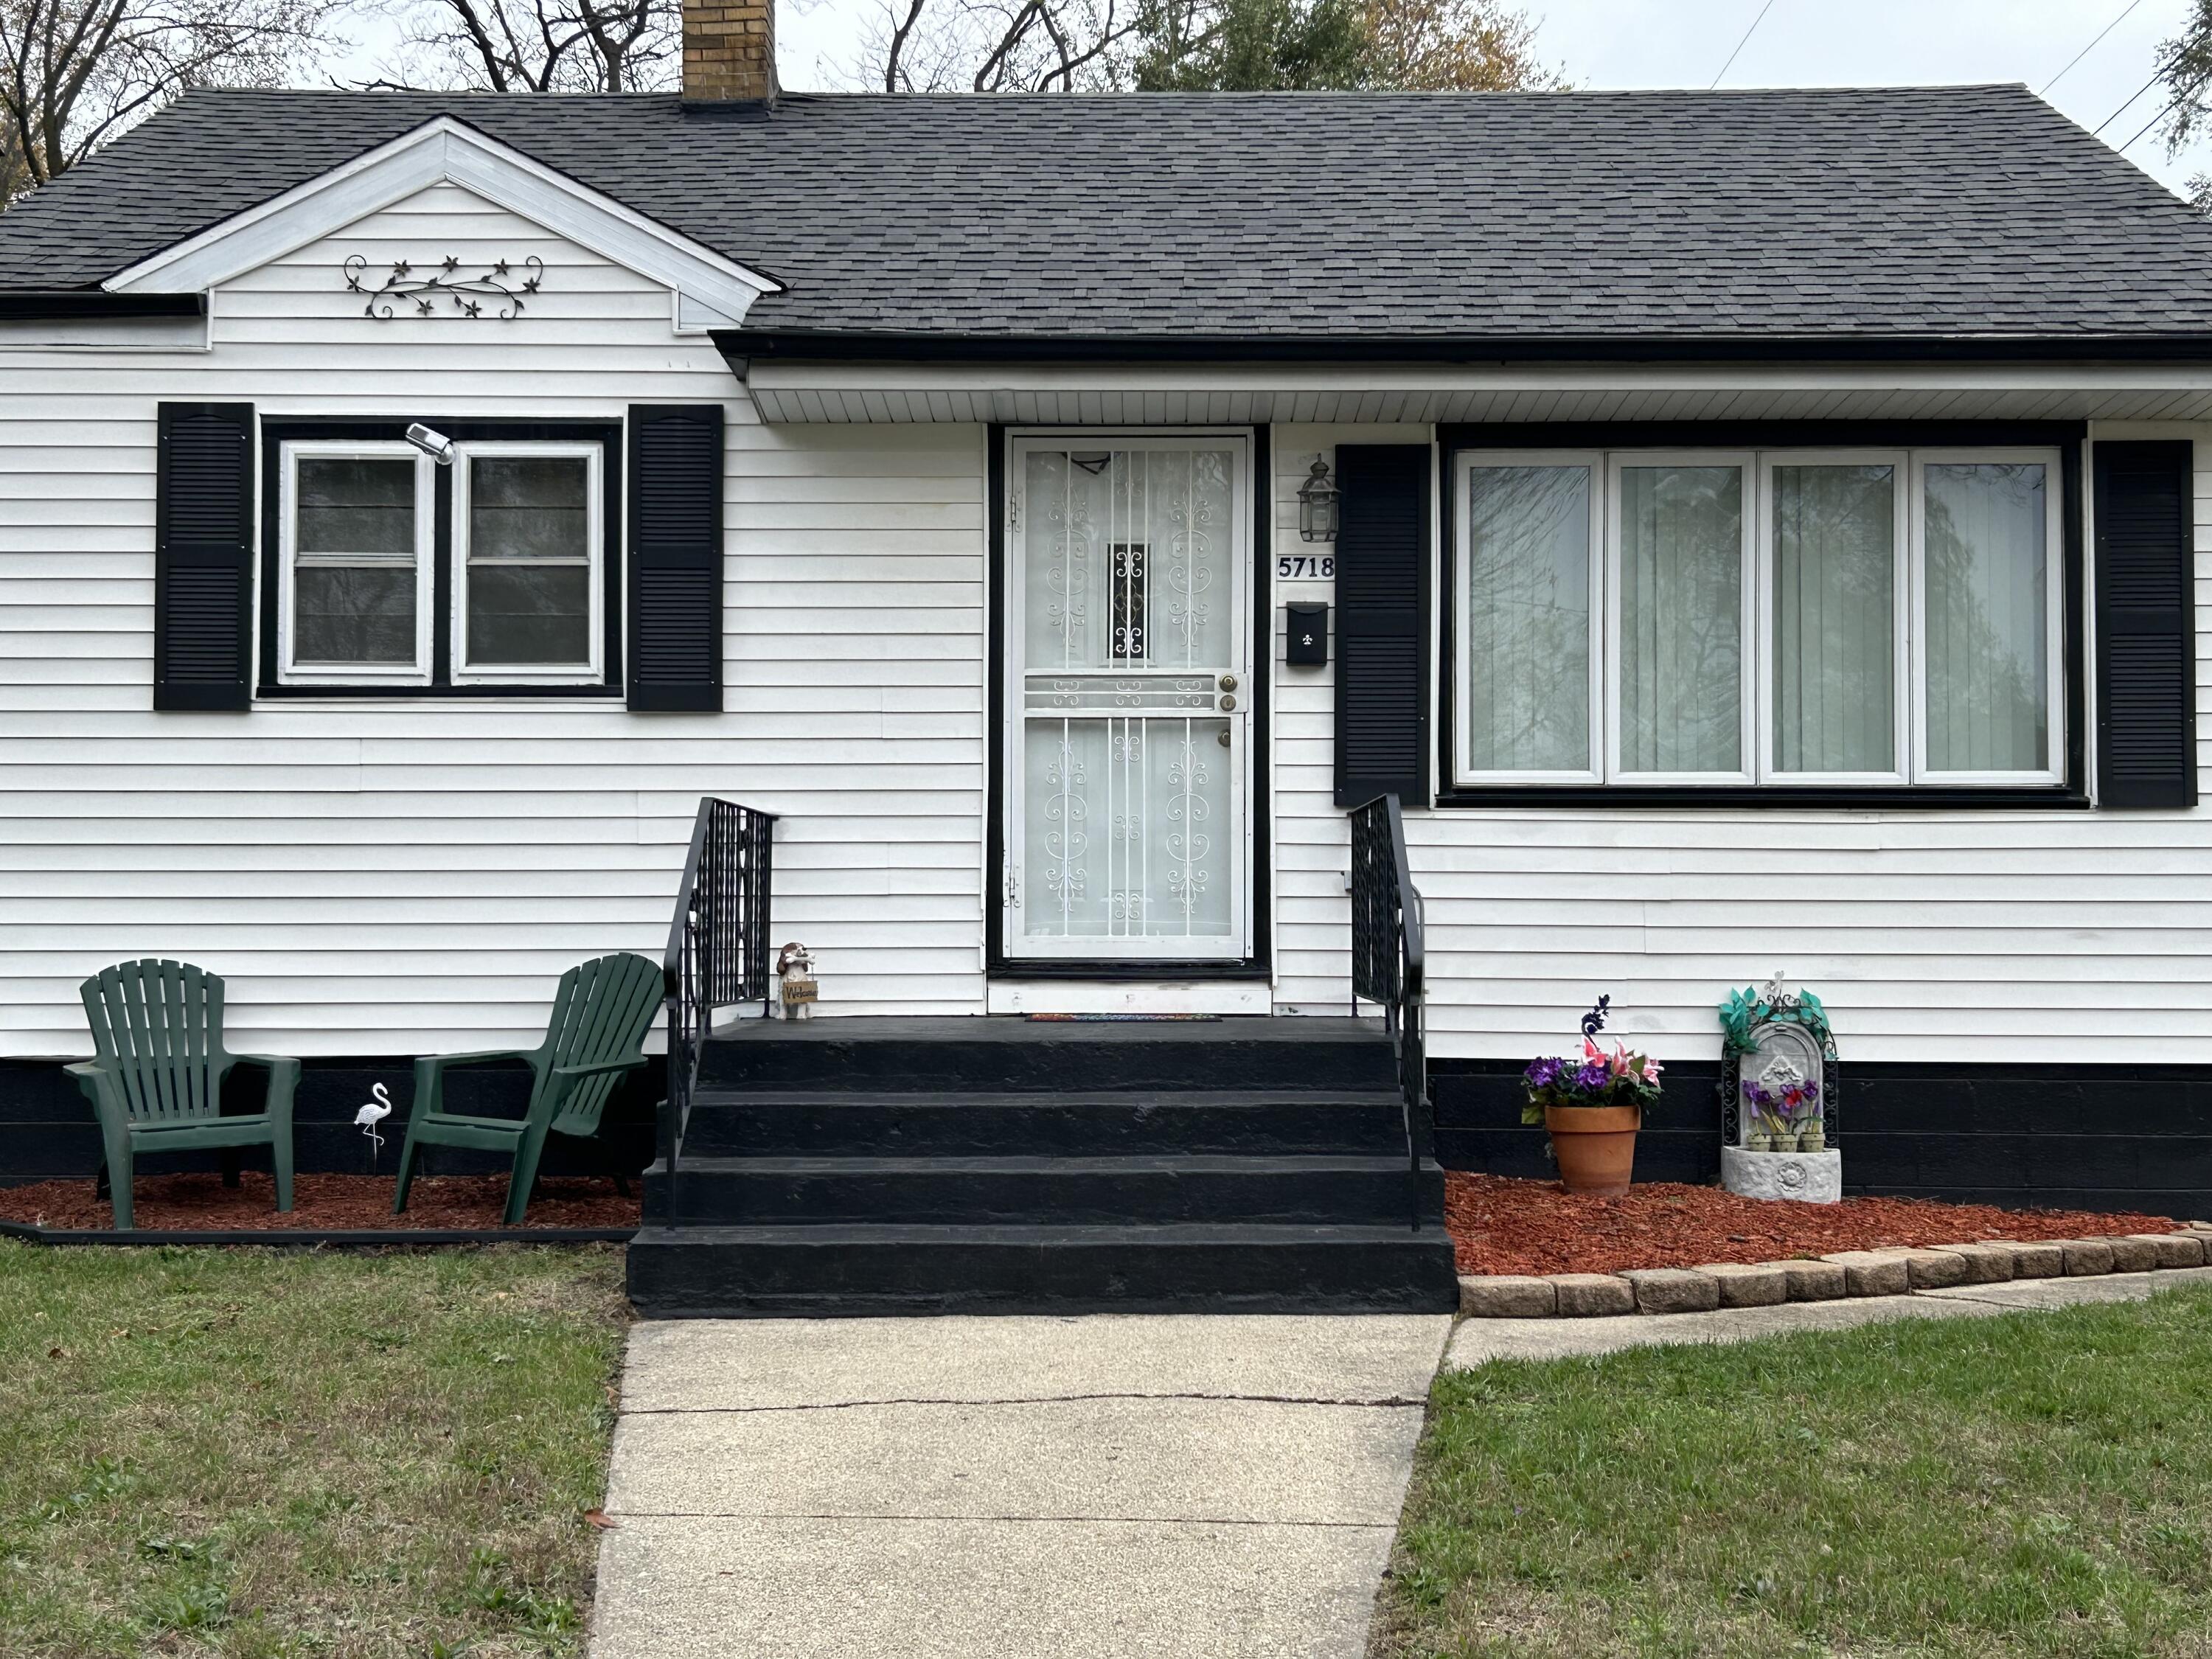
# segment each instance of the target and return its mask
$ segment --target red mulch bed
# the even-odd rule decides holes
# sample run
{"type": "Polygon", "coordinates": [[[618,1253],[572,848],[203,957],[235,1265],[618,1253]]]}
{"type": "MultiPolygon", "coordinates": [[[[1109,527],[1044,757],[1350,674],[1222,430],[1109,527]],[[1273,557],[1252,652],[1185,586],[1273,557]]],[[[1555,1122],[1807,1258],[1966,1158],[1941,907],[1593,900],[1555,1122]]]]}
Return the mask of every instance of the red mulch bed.
{"type": "MultiPolygon", "coordinates": [[[[295,1208],[289,1215],[276,1212],[273,1182],[269,1175],[248,1171],[238,1188],[226,1188],[215,1172],[142,1177],[135,1186],[135,1227],[139,1230],[478,1230],[501,1227],[507,1183],[503,1176],[418,1177],[411,1185],[407,1213],[392,1216],[393,1177],[301,1173],[295,1180],[295,1208]]],[[[620,1196],[609,1178],[542,1178],[521,1231],[547,1228],[634,1228],[639,1224],[639,1200],[620,1196]]],[[[112,1214],[106,1199],[94,1200],[93,1181],[86,1177],[0,1188],[0,1219],[70,1230],[112,1228],[112,1214]]]]}
{"type": "Polygon", "coordinates": [[[1876,1247],[1937,1245],[2001,1237],[2025,1241],[2174,1230],[2174,1219],[2145,1213],[2029,1210],[1886,1197],[1854,1197],[1830,1206],[1744,1199],[1719,1189],[1675,1183],[1639,1183],[1621,1198],[1569,1194],[1556,1182],[1448,1170],[1446,1212],[1461,1273],[1474,1274],[1538,1274],[1769,1261],[1876,1247]]]}

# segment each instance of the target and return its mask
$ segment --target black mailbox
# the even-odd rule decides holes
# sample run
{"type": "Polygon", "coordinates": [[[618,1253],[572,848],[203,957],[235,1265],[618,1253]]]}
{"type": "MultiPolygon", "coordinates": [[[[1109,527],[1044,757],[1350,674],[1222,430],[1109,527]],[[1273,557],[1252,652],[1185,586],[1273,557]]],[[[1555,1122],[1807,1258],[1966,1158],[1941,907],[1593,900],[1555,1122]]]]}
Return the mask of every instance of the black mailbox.
{"type": "Polygon", "coordinates": [[[1286,663],[1292,665],[1326,665],[1329,660],[1329,605],[1325,602],[1297,602],[1286,605],[1286,663]]]}

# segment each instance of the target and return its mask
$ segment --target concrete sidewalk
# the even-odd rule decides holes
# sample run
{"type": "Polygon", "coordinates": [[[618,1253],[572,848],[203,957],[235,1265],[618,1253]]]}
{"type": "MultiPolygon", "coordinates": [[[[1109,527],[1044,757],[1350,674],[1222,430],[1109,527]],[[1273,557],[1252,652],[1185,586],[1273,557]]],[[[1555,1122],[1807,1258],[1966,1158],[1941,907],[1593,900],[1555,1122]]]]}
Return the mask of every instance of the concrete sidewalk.
{"type": "Polygon", "coordinates": [[[633,1332],[616,1439],[590,1649],[592,1659],[1358,1659],[1401,1508],[1431,1382],[1450,1328],[1447,1316],[1105,1316],[656,1322],[633,1332]]]}

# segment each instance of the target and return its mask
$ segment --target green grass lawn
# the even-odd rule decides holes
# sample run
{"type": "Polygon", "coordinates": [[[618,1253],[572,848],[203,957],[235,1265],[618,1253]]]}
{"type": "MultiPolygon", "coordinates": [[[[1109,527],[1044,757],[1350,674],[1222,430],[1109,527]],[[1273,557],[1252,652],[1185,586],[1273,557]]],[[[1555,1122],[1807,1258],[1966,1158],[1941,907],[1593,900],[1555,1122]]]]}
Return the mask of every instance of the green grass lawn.
{"type": "Polygon", "coordinates": [[[247,1659],[580,1654],[597,1535],[582,1516],[601,1503],[623,1320],[618,1251],[540,1249],[368,1255],[171,1249],[56,1249],[0,1242],[0,1653],[12,1659],[156,1654],[247,1659]]]}
{"type": "Polygon", "coordinates": [[[2212,1295],[2188,1290],[2134,1304],[1976,1320],[1917,1321],[1717,1348],[1648,1349],[1596,1359],[1496,1364],[1440,1378],[1374,1646],[1378,1656],[2051,1656],[2051,1659],[2198,1658],[2212,1654],[2212,1295]]]}

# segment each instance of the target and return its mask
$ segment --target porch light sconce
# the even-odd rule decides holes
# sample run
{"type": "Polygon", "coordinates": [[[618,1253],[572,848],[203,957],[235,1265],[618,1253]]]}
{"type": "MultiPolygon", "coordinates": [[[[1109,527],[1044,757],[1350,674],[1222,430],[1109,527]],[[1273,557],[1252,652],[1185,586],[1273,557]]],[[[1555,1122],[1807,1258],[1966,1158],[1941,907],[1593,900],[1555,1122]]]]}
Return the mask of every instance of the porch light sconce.
{"type": "Polygon", "coordinates": [[[1298,489],[1300,534],[1305,542],[1334,542],[1337,537],[1340,492],[1333,479],[1326,459],[1318,456],[1311,465],[1309,478],[1298,489]]]}
{"type": "Polygon", "coordinates": [[[405,428],[404,437],[408,442],[431,458],[441,467],[451,467],[455,459],[455,446],[451,439],[421,423],[413,423],[405,428]]]}

